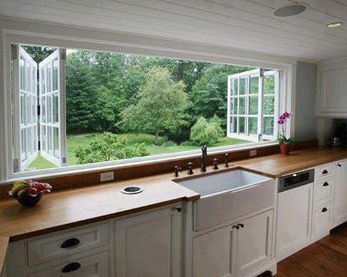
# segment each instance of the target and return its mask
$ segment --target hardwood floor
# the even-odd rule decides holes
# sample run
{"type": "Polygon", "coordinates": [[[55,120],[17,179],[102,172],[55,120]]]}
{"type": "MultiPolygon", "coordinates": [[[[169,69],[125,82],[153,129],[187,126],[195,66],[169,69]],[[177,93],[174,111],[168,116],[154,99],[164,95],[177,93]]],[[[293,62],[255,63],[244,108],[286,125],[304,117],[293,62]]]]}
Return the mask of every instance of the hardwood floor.
{"type": "Polygon", "coordinates": [[[324,237],[324,238],[282,261],[278,265],[277,277],[347,277],[347,224],[344,225],[340,226],[332,231],[330,236],[324,237]]]}

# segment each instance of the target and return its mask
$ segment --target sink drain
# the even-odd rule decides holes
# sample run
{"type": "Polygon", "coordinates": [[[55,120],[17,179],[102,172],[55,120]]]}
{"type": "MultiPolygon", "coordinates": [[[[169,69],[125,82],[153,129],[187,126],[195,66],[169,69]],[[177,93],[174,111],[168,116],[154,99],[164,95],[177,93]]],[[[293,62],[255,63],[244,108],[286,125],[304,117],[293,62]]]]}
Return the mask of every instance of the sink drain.
{"type": "Polygon", "coordinates": [[[124,188],[120,191],[123,193],[126,194],[137,194],[142,192],[143,190],[143,188],[139,186],[129,186],[124,188]]]}

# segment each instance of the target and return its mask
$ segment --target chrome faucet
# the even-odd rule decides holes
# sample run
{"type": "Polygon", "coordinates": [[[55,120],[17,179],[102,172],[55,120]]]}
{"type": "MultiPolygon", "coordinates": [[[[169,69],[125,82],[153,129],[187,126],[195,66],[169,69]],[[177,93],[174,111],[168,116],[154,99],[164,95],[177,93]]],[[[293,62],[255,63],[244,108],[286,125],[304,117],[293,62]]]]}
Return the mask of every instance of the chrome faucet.
{"type": "Polygon", "coordinates": [[[201,164],[201,172],[206,172],[206,165],[207,149],[207,145],[203,145],[205,146],[202,146],[201,151],[202,149],[201,164]]]}

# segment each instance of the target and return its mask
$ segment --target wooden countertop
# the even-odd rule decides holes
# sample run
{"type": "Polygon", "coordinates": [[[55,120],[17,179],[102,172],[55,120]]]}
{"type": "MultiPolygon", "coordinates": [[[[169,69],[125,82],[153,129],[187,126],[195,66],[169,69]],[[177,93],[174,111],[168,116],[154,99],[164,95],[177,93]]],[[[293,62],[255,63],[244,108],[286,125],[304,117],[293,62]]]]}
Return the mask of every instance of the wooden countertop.
{"type": "Polygon", "coordinates": [[[335,148],[317,147],[298,151],[294,151],[288,156],[279,154],[256,158],[246,160],[238,162],[237,165],[244,169],[252,171],[271,177],[275,178],[279,177],[298,171],[310,168],[324,164],[340,160],[347,158],[347,148],[335,148]]]}
{"type": "MultiPolygon", "coordinates": [[[[6,251],[8,242],[22,239],[93,222],[125,215],[187,200],[198,200],[200,195],[173,182],[173,173],[167,173],[148,177],[87,187],[56,192],[45,195],[39,204],[34,208],[23,208],[15,200],[6,200],[0,201],[0,267],[3,262],[3,256],[6,251]],[[120,192],[123,186],[138,184],[145,188],[142,193],[134,195],[125,195],[120,192]]],[[[207,174],[240,168],[275,178],[297,171],[347,158],[347,149],[341,148],[311,148],[304,150],[296,151],[287,156],[277,154],[268,156],[250,159],[234,163],[231,168],[214,171],[209,168],[207,174]]],[[[183,172],[179,177],[184,178],[188,176],[183,172]]],[[[196,172],[194,176],[201,176],[196,172]]]]}
{"type": "Polygon", "coordinates": [[[2,274],[4,263],[8,246],[9,240],[9,238],[7,237],[0,236],[0,275],[2,274]]]}

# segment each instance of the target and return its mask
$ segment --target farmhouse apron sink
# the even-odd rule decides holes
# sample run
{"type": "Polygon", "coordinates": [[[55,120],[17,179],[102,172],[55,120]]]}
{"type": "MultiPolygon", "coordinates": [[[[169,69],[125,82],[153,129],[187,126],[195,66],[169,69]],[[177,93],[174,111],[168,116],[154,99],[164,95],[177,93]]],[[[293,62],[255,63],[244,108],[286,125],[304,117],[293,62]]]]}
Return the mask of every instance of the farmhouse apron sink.
{"type": "Polygon", "coordinates": [[[193,203],[194,217],[194,231],[198,231],[231,221],[245,215],[253,213],[265,208],[273,205],[275,200],[276,188],[274,179],[270,178],[243,170],[233,170],[227,172],[214,174],[209,176],[200,177],[184,181],[178,181],[179,184],[200,194],[201,198],[193,203]]]}

